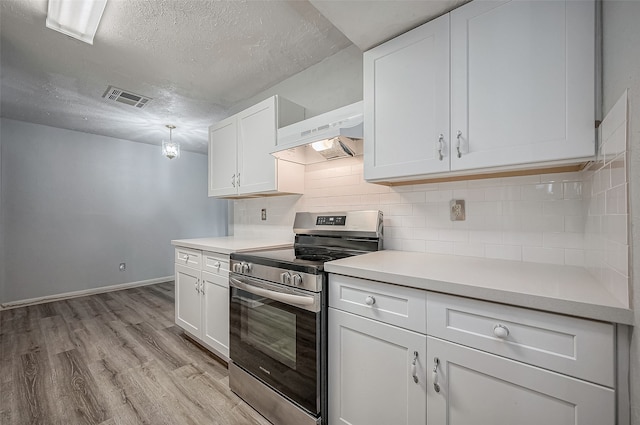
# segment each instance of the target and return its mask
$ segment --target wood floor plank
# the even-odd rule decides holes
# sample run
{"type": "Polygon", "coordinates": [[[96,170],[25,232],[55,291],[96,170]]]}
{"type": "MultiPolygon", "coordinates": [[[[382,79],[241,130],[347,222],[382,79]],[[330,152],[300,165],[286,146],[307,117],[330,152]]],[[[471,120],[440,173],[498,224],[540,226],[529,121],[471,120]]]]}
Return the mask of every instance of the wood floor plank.
{"type": "Polygon", "coordinates": [[[183,425],[268,425],[267,421],[229,390],[227,366],[219,359],[190,340],[174,322],[174,282],[155,285],[32,306],[0,311],[0,424],[5,425],[21,425],[29,423],[43,423],[54,425],[96,424],[105,425],[183,425]]]}
{"type": "Polygon", "coordinates": [[[70,420],[74,423],[91,424],[100,424],[108,419],[106,409],[103,407],[101,393],[95,381],[83,359],[78,353],[76,349],[56,354],[56,366],[60,373],[63,379],[57,383],[62,393],[68,397],[68,403],[71,405],[66,406],[70,420]]]}
{"type": "Polygon", "coordinates": [[[145,322],[135,325],[131,325],[126,328],[133,337],[136,338],[139,344],[145,346],[157,360],[161,362],[169,371],[183,366],[190,363],[190,358],[178,352],[172,348],[170,346],[158,331],[145,322]]]}
{"type": "Polygon", "coordinates": [[[75,348],[71,335],[70,336],[71,331],[65,320],[60,316],[56,315],[56,316],[47,317],[40,320],[41,331],[48,349],[49,355],[55,355],[75,348]]]}
{"type": "Polygon", "coordinates": [[[50,379],[48,372],[49,366],[49,360],[47,355],[41,351],[35,350],[20,356],[20,362],[15,371],[17,392],[18,407],[15,415],[20,417],[19,422],[31,424],[47,424],[50,413],[49,399],[46,392],[46,388],[51,385],[46,381],[50,379]]]}

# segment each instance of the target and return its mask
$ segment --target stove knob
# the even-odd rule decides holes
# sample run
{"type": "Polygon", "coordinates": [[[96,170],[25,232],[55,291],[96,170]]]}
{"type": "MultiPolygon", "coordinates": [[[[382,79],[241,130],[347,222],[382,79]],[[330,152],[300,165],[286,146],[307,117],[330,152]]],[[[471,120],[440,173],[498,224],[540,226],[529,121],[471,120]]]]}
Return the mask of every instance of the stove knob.
{"type": "Polygon", "coordinates": [[[239,263],[234,263],[232,268],[233,272],[238,273],[242,272],[241,271],[241,264],[239,263]]]}
{"type": "Polygon", "coordinates": [[[251,264],[249,263],[242,263],[241,268],[243,274],[248,274],[251,270],[251,264]]]}
{"type": "Polygon", "coordinates": [[[285,272],[281,274],[281,283],[288,285],[290,284],[291,280],[291,275],[289,272],[285,272]]]}
{"type": "Polygon", "coordinates": [[[302,282],[302,278],[301,275],[296,273],[291,276],[291,282],[293,286],[300,286],[302,282]]]}

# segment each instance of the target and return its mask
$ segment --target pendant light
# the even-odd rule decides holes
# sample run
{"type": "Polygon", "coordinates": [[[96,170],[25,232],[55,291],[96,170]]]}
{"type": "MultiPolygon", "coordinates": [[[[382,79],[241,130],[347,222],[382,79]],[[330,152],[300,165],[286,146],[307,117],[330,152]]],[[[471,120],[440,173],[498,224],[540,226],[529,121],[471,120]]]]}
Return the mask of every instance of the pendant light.
{"type": "Polygon", "coordinates": [[[169,141],[162,140],[162,154],[168,158],[171,159],[180,157],[180,143],[172,141],[172,130],[177,127],[173,125],[169,124],[165,126],[169,129],[170,133],[169,141]]]}

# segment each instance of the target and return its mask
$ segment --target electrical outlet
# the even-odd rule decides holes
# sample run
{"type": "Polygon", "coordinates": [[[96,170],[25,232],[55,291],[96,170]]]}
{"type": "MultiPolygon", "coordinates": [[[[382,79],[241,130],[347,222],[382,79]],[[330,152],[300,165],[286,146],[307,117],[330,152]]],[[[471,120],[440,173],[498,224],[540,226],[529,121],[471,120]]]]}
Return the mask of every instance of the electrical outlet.
{"type": "Polygon", "coordinates": [[[450,201],[450,217],[451,221],[465,221],[465,200],[456,200],[454,199],[450,201]]]}
{"type": "Polygon", "coordinates": [[[267,219],[267,211],[264,207],[262,210],[261,208],[261,219],[262,221],[266,221],[267,219]]]}
{"type": "Polygon", "coordinates": [[[125,271],[126,267],[126,263],[122,262],[124,263],[120,263],[119,266],[119,270],[121,271],[125,271]]]}

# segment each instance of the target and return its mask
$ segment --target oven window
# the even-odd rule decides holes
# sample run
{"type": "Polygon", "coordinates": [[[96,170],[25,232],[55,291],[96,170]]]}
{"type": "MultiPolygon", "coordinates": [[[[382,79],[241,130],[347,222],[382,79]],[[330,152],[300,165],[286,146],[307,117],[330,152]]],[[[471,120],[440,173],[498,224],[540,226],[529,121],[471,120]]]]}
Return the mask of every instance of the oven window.
{"type": "Polygon", "coordinates": [[[242,300],[245,319],[242,323],[242,328],[240,334],[242,342],[252,346],[266,355],[282,363],[288,367],[295,370],[296,366],[296,315],[272,305],[273,301],[243,291],[242,300]]]}

